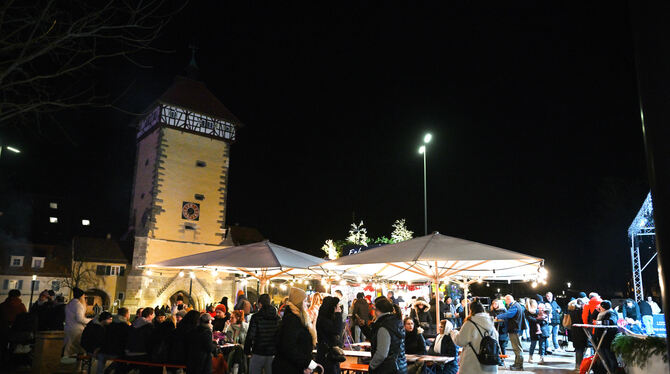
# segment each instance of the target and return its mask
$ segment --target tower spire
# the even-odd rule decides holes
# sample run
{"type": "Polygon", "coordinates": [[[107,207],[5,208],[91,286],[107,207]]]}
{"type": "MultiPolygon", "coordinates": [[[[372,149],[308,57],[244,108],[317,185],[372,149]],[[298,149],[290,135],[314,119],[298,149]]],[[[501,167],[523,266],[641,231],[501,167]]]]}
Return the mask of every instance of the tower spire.
{"type": "Polygon", "coordinates": [[[191,59],[188,65],[185,69],[188,77],[194,80],[198,79],[199,72],[199,68],[196,62],[196,52],[199,48],[192,44],[188,46],[190,48],[192,52],[191,59]]]}

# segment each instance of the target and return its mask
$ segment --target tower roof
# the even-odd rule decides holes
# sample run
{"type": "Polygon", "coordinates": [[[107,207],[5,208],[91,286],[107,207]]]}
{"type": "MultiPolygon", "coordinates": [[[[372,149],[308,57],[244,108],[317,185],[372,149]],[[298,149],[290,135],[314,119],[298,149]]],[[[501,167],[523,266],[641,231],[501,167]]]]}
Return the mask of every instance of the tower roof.
{"type": "Polygon", "coordinates": [[[238,118],[227,109],[216,96],[209,91],[204,83],[193,79],[181,76],[177,76],[171,86],[159,97],[158,101],[163,103],[180,107],[192,111],[220,119],[231,123],[236,126],[243,125],[238,118]]]}

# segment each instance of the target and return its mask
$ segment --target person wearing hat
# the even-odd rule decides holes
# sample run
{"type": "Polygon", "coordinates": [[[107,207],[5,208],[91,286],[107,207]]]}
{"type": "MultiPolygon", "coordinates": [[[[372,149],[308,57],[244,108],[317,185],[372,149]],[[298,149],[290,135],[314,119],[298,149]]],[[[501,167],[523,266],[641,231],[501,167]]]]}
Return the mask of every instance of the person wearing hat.
{"type": "Polygon", "coordinates": [[[214,319],[208,313],[200,314],[197,326],[187,334],[187,344],[186,371],[190,374],[212,374],[212,355],[216,349],[215,343],[213,342],[211,321],[214,319]]]}
{"type": "MultiPolygon", "coordinates": [[[[600,342],[600,348],[598,353],[602,361],[606,362],[607,366],[613,373],[618,367],[616,356],[611,349],[611,345],[616,335],[616,330],[604,329],[598,328],[600,329],[595,329],[595,341],[600,342]],[[606,330],[608,332],[603,339],[602,336],[606,330]]],[[[596,321],[597,324],[607,326],[617,326],[618,316],[617,312],[612,309],[612,303],[608,300],[603,300],[597,308],[598,314],[596,321]]],[[[593,368],[595,374],[608,373],[603,364],[599,361],[593,368]]]]}
{"type": "Polygon", "coordinates": [[[271,374],[273,358],[276,352],[275,336],[279,328],[280,320],[276,308],[272,306],[269,294],[263,294],[259,296],[260,310],[251,316],[249,326],[244,345],[244,351],[246,355],[251,355],[249,366],[249,370],[250,374],[260,374],[264,368],[266,374],[271,374]]]}
{"type": "Polygon", "coordinates": [[[218,304],[215,309],[215,316],[212,324],[213,326],[213,331],[223,331],[226,325],[226,322],[230,319],[230,315],[227,310],[224,304],[218,304]]]}
{"type": "Polygon", "coordinates": [[[425,300],[423,297],[419,297],[413,304],[412,309],[410,313],[410,317],[419,323],[419,326],[426,330],[430,328],[430,323],[432,319],[429,312],[431,308],[429,304],[425,300]]]}
{"type": "Polygon", "coordinates": [[[67,305],[65,309],[64,345],[63,355],[66,357],[74,356],[85,353],[84,349],[80,344],[81,336],[84,329],[91,320],[85,317],[85,292],[79,288],[75,287],[73,290],[73,298],[67,305]]]}
{"type": "Polygon", "coordinates": [[[172,306],[171,310],[171,314],[174,315],[178,312],[182,310],[186,310],[186,305],[184,305],[183,301],[183,297],[180,293],[180,295],[178,295],[176,299],[176,303],[172,306]]]}
{"type": "Polygon", "coordinates": [[[312,359],[312,351],[316,344],[316,334],[309,319],[305,306],[306,294],[304,290],[291,287],[289,293],[289,298],[284,309],[284,316],[278,333],[277,342],[277,351],[272,364],[272,370],[274,373],[299,374],[308,373],[314,370],[318,366],[312,359]]]}
{"type": "Polygon", "coordinates": [[[450,320],[441,320],[438,329],[438,334],[428,350],[428,355],[453,357],[454,359],[448,363],[438,367],[436,371],[440,374],[456,374],[458,371],[458,349],[451,338],[450,333],[454,330],[453,325],[450,320]]]}

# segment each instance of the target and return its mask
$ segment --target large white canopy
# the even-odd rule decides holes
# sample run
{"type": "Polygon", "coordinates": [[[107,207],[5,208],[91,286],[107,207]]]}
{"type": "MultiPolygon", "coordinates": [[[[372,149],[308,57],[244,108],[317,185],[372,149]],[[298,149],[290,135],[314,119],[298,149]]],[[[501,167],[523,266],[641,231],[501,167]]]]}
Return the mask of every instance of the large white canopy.
{"type": "Polygon", "coordinates": [[[149,268],[207,269],[236,273],[244,273],[259,279],[263,287],[269,279],[281,276],[308,274],[314,274],[317,270],[309,270],[310,267],[323,262],[323,259],[275,244],[267,241],[225,248],[197,254],[180,257],[142,266],[149,268]]]}
{"type": "Polygon", "coordinates": [[[527,280],[536,279],[543,263],[543,259],[475,242],[443,235],[437,233],[371,249],[321,264],[324,269],[350,275],[401,281],[433,281],[437,279],[514,280],[527,280]]]}

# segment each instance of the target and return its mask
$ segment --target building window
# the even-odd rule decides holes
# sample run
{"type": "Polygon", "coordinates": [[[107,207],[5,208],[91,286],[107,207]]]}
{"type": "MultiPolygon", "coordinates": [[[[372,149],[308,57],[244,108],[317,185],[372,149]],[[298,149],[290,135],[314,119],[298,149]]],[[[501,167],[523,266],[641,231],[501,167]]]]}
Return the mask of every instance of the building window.
{"type": "Polygon", "coordinates": [[[58,218],[56,217],[49,217],[49,222],[53,224],[59,223],[58,222],[58,218]]]}
{"type": "Polygon", "coordinates": [[[206,163],[205,161],[197,160],[196,162],[196,166],[199,167],[206,167],[206,163]]]}
{"type": "Polygon", "coordinates": [[[19,267],[23,266],[23,261],[24,257],[22,256],[11,256],[10,262],[10,266],[13,267],[19,267]]]}
{"type": "Polygon", "coordinates": [[[174,110],[168,110],[168,117],[171,118],[176,118],[176,111],[174,110]]]}
{"type": "Polygon", "coordinates": [[[143,198],[145,194],[143,193],[141,193],[140,198],[140,199],[144,199],[143,198]]]}
{"type": "Polygon", "coordinates": [[[145,162],[145,164],[143,165],[147,166],[149,162],[149,159],[146,159],[145,162]]]}
{"type": "Polygon", "coordinates": [[[97,265],[96,270],[96,275],[105,275],[120,276],[124,276],[125,274],[125,267],[123,266],[113,266],[97,265]]]}
{"type": "Polygon", "coordinates": [[[34,268],[39,269],[44,267],[44,262],[45,258],[43,257],[32,257],[32,262],[31,267],[34,268]]]}
{"type": "Polygon", "coordinates": [[[205,196],[202,194],[195,194],[194,196],[196,200],[204,200],[205,196]]]}
{"type": "Polygon", "coordinates": [[[111,266],[110,273],[109,275],[114,275],[112,276],[119,275],[120,271],[120,266],[111,266]]]}
{"type": "Polygon", "coordinates": [[[21,280],[15,280],[5,279],[3,282],[3,289],[5,290],[9,290],[16,289],[20,290],[22,289],[23,281],[21,280]]]}
{"type": "Polygon", "coordinates": [[[126,295],[122,292],[119,292],[118,294],[118,298],[119,300],[123,300],[125,296],[126,295]]]}
{"type": "Polygon", "coordinates": [[[61,284],[60,281],[56,280],[53,280],[51,283],[51,290],[52,290],[56,292],[60,291],[61,284]]]}
{"type": "Polygon", "coordinates": [[[103,265],[97,265],[96,270],[96,275],[105,275],[105,273],[106,267],[103,265]]]}
{"type": "Polygon", "coordinates": [[[50,209],[58,209],[58,203],[54,202],[50,202],[49,205],[50,209]]]}
{"type": "Polygon", "coordinates": [[[82,219],[81,224],[82,222],[82,226],[90,226],[90,220],[86,219],[82,219]]]}
{"type": "Polygon", "coordinates": [[[195,226],[189,223],[185,223],[184,227],[186,231],[187,230],[194,230],[196,229],[195,226]]]}

